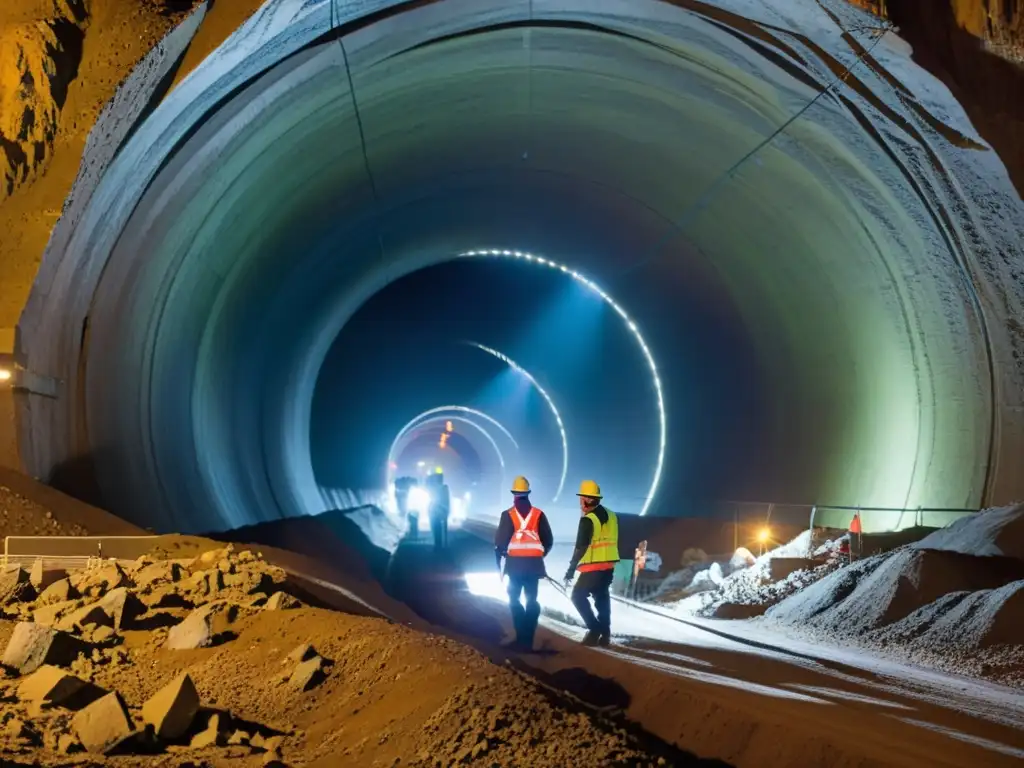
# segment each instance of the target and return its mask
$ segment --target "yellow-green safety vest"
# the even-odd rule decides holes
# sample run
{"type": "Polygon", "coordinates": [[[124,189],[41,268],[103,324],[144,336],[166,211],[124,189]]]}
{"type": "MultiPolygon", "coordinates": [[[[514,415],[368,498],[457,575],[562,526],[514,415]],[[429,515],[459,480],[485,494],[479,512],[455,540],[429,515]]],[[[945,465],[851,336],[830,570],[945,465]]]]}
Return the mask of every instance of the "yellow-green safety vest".
{"type": "Polygon", "coordinates": [[[593,532],[591,542],[579,563],[577,569],[582,572],[593,570],[599,570],[619,561],[617,516],[611,511],[606,509],[608,520],[603,526],[595,513],[591,513],[585,516],[592,522],[593,532]]]}

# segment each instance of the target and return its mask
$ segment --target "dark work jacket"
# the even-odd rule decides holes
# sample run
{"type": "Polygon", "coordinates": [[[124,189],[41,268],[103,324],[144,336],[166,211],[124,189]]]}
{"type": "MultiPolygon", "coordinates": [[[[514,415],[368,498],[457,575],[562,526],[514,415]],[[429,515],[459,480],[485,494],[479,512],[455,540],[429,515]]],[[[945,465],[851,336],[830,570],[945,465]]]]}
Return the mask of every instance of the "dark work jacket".
{"type": "MultiPolygon", "coordinates": [[[[572,574],[591,543],[594,532],[594,528],[590,520],[585,516],[581,516],[578,528],[576,541],[570,565],[566,574],[572,574]]],[[[590,512],[595,514],[602,525],[606,524],[608,520],[608,511],[601,505],[599,505],[590,512]]]]}
{"type": "MultiPolygon", "coordinates": [[[[544,578],[546,574],[543,557],[507,557],[507,548],[516,529],[508,510],[502,511],[495,537],[495,550],[497,562],[500,568],[501,557],[505,557],[505,573],[511,577],[544,578]]],[[[538,532],[546,557],[553,545],[553,535],[546,516],[542,511],[538,524],[538,532]]],[[[532,506],[528,499],[524,501],[516,498],[515,506],[524,519],[529,513],[532,506]]]]}
{"type": "Polygon", "coordinates": [[[442,484],[435,487],[428,513],[431,520],[446,520],[450,514],[450,492],[447,484],[442,484]]]}

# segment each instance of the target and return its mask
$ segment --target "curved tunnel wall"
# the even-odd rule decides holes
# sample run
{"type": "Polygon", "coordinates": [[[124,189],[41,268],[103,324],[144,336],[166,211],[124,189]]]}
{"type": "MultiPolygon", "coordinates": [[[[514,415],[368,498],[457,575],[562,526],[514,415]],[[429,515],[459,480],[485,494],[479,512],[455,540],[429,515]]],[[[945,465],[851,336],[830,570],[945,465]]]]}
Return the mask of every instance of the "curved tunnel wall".
{"type": "MultiPolygon", "coordinates": [[[[65,380],[63,398],[34,405],[26,417],[47,427],[31,471],[42,476],[83,449],[93,452],[101,485],[113,510],[164,529],[203,529],[319,509],[309,457],[308,424],[313,381],[329,344],[352,311],[387,281],[476,247],[532,250],[581,268],[630,308],[681,262],[698,262],[721,285],[749,329],[772,397],[774,430],[765,451],[778,478],[766,491],[800,501],[908,506],[971,506],[1012,496],[1023,482],[1000,458],[1015,447],[1004,436],[1019,433],[1020,367],[1008,366],[1003,321],[1020,301],[1021,286],[975,264],[980,246],[1013,249],[977,214],[946,221],[935,211],[971,172],[951,145],[916,144],[905,128],[922,120],[906,107],[893,124],[854,89],[819,101],[706,201],[701,194],[808,103],[829,77],[824,66],[791,39],[775,32],[783,58],[763,58],[764,25],[723,32],[730,19],[709,6],[657,3],[534,2],[517,5],[447,0],[379,13],[332,36],[329,29],[350,20],[350,6],[280,1],[269,4],[177,88],[121,148],[66,248],[51,250],[21,324],[29,366],[65,380]],[[932,162],[939,151],[959,175],[955,185],[932,162]],[[85,317],[90,341],[81,352],[85,317]]],[[[977,168],[1006,179],[996,158],[977,168]]],[[[685,452],[670,449],[669,462],[685,462],[685,452]]],[[[1019,202],[1003,214],[1022,220],[1019,202]]]]}

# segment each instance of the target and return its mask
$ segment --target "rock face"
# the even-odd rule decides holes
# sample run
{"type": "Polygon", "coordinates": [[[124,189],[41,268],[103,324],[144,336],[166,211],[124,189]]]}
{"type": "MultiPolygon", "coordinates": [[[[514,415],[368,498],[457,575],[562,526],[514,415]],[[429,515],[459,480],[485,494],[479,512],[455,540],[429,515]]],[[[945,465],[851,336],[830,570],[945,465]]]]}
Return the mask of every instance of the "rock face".
{"type": "Polygon", "coordinates": [[[81,641],[63,632],[33,623],[19,622],[16,626],[4,654],[2,663],[6,666],[15,669],[21,674],[29,674],[44,664],[67,666],[80,654],[88,651],[88,646],[81,641]]]}
{"type": "MultiPolygon", "coordinates": [[[[59,124],[59,114],[67,95],[68,82],[77,69],[81,54],[82,29],[77,25],[84,23],[86,17],[83,4],[74,0],[55,0],[48,14],[35,18],[22,19],[20,23],[0,22],[0,50],[5,50],[3,66],[0,70],[0,202],[19,184],[33,177],[49,159],[59,124]]],[[[0,16],[8,14],[6,7],[0,16]]]]}
{"type": "Polygon", "coordinates": [[[889,19],[899,27],[899,33],[914,49],[914,60],[946,84],[964,107],[973,124],[1000,155],[1018,191],[1024,193],[1024,76],[1024,0],[864,0],[855,0],[857,4],[889,19]]]}

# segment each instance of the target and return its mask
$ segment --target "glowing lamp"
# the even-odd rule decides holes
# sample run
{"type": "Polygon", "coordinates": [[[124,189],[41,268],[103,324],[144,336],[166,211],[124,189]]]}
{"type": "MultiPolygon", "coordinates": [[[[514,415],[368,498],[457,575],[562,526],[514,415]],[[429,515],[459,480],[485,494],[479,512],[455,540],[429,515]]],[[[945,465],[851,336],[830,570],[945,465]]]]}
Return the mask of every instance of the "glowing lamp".
{"type": "Polygon", "coordinates": [[[771,532],[768,527],[764,527],[758,532],[757,537],[758,543],[765,544],[769,542],[771,537],[771,532]]]}

